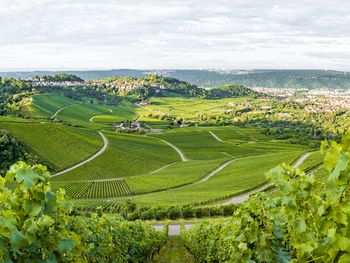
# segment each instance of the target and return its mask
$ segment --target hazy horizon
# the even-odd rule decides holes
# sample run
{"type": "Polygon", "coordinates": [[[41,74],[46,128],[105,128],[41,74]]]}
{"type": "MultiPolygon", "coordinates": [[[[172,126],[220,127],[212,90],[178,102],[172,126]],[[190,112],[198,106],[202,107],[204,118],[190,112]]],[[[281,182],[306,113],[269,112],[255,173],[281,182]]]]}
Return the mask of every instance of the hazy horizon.
{"type": "Polygon", "coordinates": [[[201,0],[171,0],[167,1],[153,0],[140,1],[112,0],[93,1],[89,0],[38,0],[24,1],[2,0],[0,4],[0,69],[11,71],[18,69],[22,71],[42,70],[131,69],[213,69],[217,68],[236,69],[326,69],[350,71],[350,3],[339,0],[332,1],[298,0],[291,2],[268,0],[257,1],[201,0]]]}

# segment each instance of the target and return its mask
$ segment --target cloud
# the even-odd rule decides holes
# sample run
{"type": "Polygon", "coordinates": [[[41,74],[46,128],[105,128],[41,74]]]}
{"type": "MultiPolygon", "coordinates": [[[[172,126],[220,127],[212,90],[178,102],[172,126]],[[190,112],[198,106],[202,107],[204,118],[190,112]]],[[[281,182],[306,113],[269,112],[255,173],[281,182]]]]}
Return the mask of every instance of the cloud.
{"type": "Polygon", "coordinates": [[[127,68],[214,68],[218,67],[239,68],[282,68],[286,67],[305,68],[333,67],[337,69],[350,70],[350,66],[338,61],[349,53],[350,35],[350,2],[339,0],[300,0],[288,1],[264,0],[259,1],[247,0],[219,0],[215,1],[203,0],[133,0],[132,2],[124,0],[63,0],[59,1],[47,0],[0,0],[0,68],[127,68]],[[338,51],[337,56],[328,55],[338,51]]]}

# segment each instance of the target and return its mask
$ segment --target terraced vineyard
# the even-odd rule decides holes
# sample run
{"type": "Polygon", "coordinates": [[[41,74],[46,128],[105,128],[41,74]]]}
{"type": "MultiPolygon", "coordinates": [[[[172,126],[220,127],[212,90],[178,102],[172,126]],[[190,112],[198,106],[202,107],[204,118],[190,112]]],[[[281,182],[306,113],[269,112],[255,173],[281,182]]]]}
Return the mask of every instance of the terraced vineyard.
{"type": "Polygon", "coordinates": [[[78,102],[67,97],[60,95],[61,94],[47,93],[49,94],[44,94],[36,95],[32,97],[32,103],[23,108],[22,109],[22,113],[27,116],[29,117],[36,118],[50,118],[56,112],[60,109],[67,106],[76,104],[80,102],[78,102]]]}
{"type": "Polygon", "coordinates": [[[63,181],[53,182],[53,189],[57,189],[62,188],[66,190],[66,194],[70,197],[74,199],[103,198],[109,198],[125,196],[134,194],[129,187],[123,179],[118,180],[102,181],[63,181]]]}
{"type": "MultiPolygon", "coordinates": [[[[240,99],[228,99],[217,101],[212,101],[178,98],[154,98],[154,104],[138,107],[125,99],[117,107],[96,104],[84,101],[80,103],[56,94],[44,94],[33,97],[33,104],[25,107],[32,109],[31,117],[41,118],[40,122],[31,120],[4,118],[0,120],[0,128],[4,128],[53,166],[51,172],[62,171],[51,179],[54,189],[64,188],[68,194],[79,206],[113,208],[121,206],[128,199],[142,206],[160,206],[194,204],[211,202],[227,198],[250,190],[267,183],[264,174],[271,168],[284,161],[289,163],[308,149],[304,146],[290,144],[284,141],[271,139],[255,128],[223,127],[193,127],[168,129],[168,122],[147,117],[150,111],[167,112],[187,115],[207,111],[223,111],[231,101],[239,102],[240,99]],[[136,118],[136,114],[140,114],[140,121],[145,128],[157,129],[145,134],[123,134],[111,131],[113,122],[136,118]],[[65,124],[53,123],[52,116],[65,124]],[[102,132],[105,137],[104,141],[97,131],[102,132]],[[81,126],[85,128],[71,127],[66,124],[81,126]],[[190,113],[189,109],[197,109],[190,113]]],[[[316,164],[320,157],[313,153],[300,168],[305,169],[316,164]]]]}
{"type": "Polygon", "coordinates": [[[81,180],[104,179],[127,177],[151,172],[168,164],[179,160],[179,157],[173,149],[161,141],[154,138],[144,136],[123,134],[105,132],[105,134],[109,140],[109,147],[104,153],[92,161],[77,169],[58,177],[55,177],[54,180],[81,180]]]}
{"type": "Polygon", "coordinates": [[[17,121],[17,119],[10,119],[13,121],[0,121],[0,129],[6,130],[10,133],[26,146],[33,152],[52,166],[53,171],[58,171],[73,165],[87,158],[99,150],[102,145],[102,140],[98,133],[94,131],[66,126],[59,124],[22,121],[17,121]]]}

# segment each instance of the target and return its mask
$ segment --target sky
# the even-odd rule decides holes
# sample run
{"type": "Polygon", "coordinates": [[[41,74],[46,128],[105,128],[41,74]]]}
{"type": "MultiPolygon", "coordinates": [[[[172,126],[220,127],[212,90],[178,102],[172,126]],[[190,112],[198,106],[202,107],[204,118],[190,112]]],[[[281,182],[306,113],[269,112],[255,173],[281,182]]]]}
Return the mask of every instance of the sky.
{"type": "Polygon", "coordinates": [[[105,0],[0,0],[0,70],[69,69],[115,69],[122,68],[145,69],[251,69],[268,68],[311,69],[330,69],[350,71],[350,0],[303,0],[283,1],[259,0],[105,0]]]}

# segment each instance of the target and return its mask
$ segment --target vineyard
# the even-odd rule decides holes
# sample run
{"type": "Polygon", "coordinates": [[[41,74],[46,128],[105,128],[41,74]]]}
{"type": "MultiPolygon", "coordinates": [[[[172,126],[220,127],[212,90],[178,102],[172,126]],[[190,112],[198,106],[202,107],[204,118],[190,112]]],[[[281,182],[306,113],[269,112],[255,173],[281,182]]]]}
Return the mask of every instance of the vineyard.
{"type": "Polygon", "coordinates": [[[61,170],[77,163],[87,158],[97,151],[102,145],[101,137],[94,131],[84,129],[65,126],[53,123],[29,122],[21,122],[16,119],[10,119],[13,121],[0,121],[0,129],[6,130],[14,136],[34,153],[51,166],[53,171],[61,170]]]}
{"type": "Polygon", "coordinates": [[[62,181],[52,182],[52,188],[55,190],[62,188],[66,190],[66,195],[74,199],[78,199],[83,198],[87,199],[92,198],[109,198],[125,196],[134,194],[132,193],[129,187],[123,179],[118,180],[100,181],[62,181]]]}
{"type": "Polygon", "coordinates": [[[280,165],[270,171],[267,176],[275,183],[279,193],[271,197],[267,194],[261,194],[253,197],[239,207],[231,218],[222,222],[214,222],[203,224],[199,224],[188,231],[182,228],[182,238],[186,246],[198,262],[245,262],[249,261],[266,262],[350,262],[350,245],[348,219],[350,215],[349,204],[349,182],[350,178],[349,155],[349,134],[343,138],[342,144],[332,143],[323,145],[323,149],[326,153],[324,160],[325,173],[306,174],[298,169],[293,169],[286,165],[280,165]]]}
{"type": "Polygon", "coordinates": [[[71,203],[66,200],[62,191],[54,191],[50,188],[49,179],[49,174],[44,167],[39,165],[31,167],[22,162],[11,167],[5,178],[0,177],[0,195],[3,203],[0,209],[0,228],[1,248],[0,261],[5,262],[70,262],[74,261],[87,262],[93,259],[99,262],[144,262],[152,258],[153,254],[157,253],[167,240],[167,232],[158,232],[150,226],[137,222],[129,222],[121,220],[118,216],[111,216],[107,215],[99,216],[95,214],[89,217],[71,215],[72,207],[71,203]],[[30,198],[26,197],[29,192],[33,196],[30,198]],[[11,188],[6,187],[11,184],[11,188]]]}

